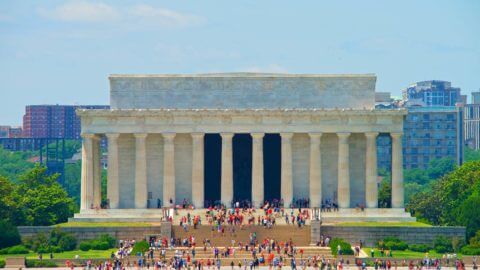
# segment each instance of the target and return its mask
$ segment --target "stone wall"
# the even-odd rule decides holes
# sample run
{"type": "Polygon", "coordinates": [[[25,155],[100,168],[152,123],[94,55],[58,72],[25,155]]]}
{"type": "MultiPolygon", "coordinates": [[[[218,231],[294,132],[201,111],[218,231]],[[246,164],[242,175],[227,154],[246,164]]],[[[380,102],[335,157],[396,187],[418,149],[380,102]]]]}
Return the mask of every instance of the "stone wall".
{"type": "MultiPolygon", "coordinates": [[[[153,226],[149,227],[67,227],[61,228],[61,230],[68,233],[72,233],[77,238],[78,242],[85,240],[93,239],[103,234],[108,234],[118,239],[128,239],[143,240],[146,236],[151,235],[161,235],[162,231],[161,226],[153,226]]],[[[49,226],[19,226],[18,229],[22,239],[31,237],[39,233],[43,233],[48,234],[54,228],[49,226]]],[[[171,229],[164,228],[162,233],[169,233],[171,229]]]]}
{"type": "MultiPolygon", "coordinates": [[[[465,240],[466,231],[465,227],[443,227],[439,226],[425,227],[348,227],[340,226],[326,225],[320,227],[321,234],[328,236],[341,238],[353,244],[357,244],[361,239],[365,246],[370,246],[375,245],[378,241],[388,237],[396,237],[410,244],[429,244],[431,245],[437,236],[445,236],[449,238],[457,237],[461,239],[465,240]]],[[[311,239],[317,239],[313,234],[311,239]]]]}
{"type": "Polygon", "coordinates": [[[372,74],[359,75],[283,74],[232,73],[222,74],[174,75],[110,75],[110,97],[112,109],[157,109],[161,108],[180,109],[199,109],[203,108],[228,109],[254,109],[267,108],[271,109],[282,108],[286,109],[301,108],[344,108],[369,109],[374,108],[375,89],[376,77],[372,74]]]}

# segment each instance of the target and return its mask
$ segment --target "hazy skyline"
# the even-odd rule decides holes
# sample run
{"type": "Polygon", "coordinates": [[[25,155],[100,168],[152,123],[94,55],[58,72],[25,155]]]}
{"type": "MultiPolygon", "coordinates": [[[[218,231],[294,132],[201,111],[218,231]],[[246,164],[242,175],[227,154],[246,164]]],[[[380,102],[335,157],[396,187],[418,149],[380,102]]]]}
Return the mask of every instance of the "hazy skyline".
{"type": "Polygon", "coordinates": [[[300,2],[260,1],[145,1],[0,1],[0,125],[21,125],[25,104],[109,104],[108,75],[122,73],[195,73],[248,71],[253,72],[326,73],[375,73],[377,77],[377,91],[388,91],[398,96],[401,90],[413,82],[433,79],[451,81],[453,86],[462,88],[462,93],[467,94],[480,88],[480,1],[304,1],[300,2]]]}

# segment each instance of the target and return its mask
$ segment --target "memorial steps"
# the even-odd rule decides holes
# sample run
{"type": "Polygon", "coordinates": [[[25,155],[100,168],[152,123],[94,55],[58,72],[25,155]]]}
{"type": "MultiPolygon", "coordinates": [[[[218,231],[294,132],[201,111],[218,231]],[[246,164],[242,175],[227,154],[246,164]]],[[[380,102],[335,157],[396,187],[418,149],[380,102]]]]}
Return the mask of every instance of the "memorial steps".
{"type": "Polygon", "coordinates": [[[277,225],[272,227],[272,229],[268,229],[262,226],[254,225],[249,227],[245,225],[245,229],[240,229],[240,226],[235,226],[235,232],[233,236],[230,232],[229,226],[225,227],[225,232],[223,236],[217,231],[211,231],[212,226],[204,225],[197,226],[197,229],[193,229],[193,226],[189,226],[187,232],[180,225],[174,225],[172,228],[172,233],[173,237],[182,239],[194,236],[196,240],[197,246],[203,245],[203,240],[208,238],[213,246],[232,246],[232,240],[235,240],[235,246],[237,246],[240,241],[243,245],[248,242],[250,233],[256,232],[258,241],[261,241],[266,238],[270,239],[274,239],[278,241],[288,241],[291,239],[296,246],[309,246],[311,243],[310,235],[312,233],[309,225],[298,228],[298,226],[288,225],[277,225]]]}
{"type": "MultiPolygon", "coordinates": [[[[307,258],[315,256],[319,256],[320,258],[331,259],[329,260],[335,259],[331,253],[331,249],[327,247],[297,247],[297,253],[296,255],[297,261],[300,257],[299,249],[303,249],[303,258],[307,258]]],[[[251,251],[241,250],[236,249],[233,256],[223,257],[219,255],[222,265],[229,265],[233,261],[237,267],[239,261],[244,265],[244,260],[247,260],[247,262],[252,259],[251,251]]],[[[215,261],[214,256],[213,249],[208,247],[205,252],[203,248],[197,247],[195,250],[196,254],[194,259],[198,261],[202,259],[204,264],[206,264],[206,260],[209,259],[213,262],[215,261]]],[[[175,250],[167,250],[166,254],[166,258],[173,258],[175,255],[175,250]]],[[[187,253],[190,254],[191,259],[193,262],[193,257],[189,248],[176,248],[182,250],[186,250],[185,258],[187,253]]],[[[156,260],[161,258],[160,252],[155,252],[154,259],[156,260]]],[[[219,252],[224,251],[224,247],[219,247],[219,252]]],[[[272,253],[276,256],[280,255],[276,251],[272,253]]],[[[267,259],[267,252],[264,253],[265,259],[267,259]]],[[[290,261],[291,260],[287,259],[287,264],[290,265],[290,261]]],[[[284,255],[284,257],[288,258],[289,257],[284,255]]]]}

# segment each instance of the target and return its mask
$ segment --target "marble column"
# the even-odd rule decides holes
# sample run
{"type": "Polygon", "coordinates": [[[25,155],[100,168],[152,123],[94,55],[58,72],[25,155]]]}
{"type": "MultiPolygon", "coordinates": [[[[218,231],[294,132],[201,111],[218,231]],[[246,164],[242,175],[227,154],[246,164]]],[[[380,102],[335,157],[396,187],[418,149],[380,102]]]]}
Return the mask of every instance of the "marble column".
{"type": "Polygon", "coordinates": [[[147,167],[146,146],[146,142],[147,134],[143,133],[134,133],[135,141],[135,209],[143,209],[147,208],[147,167]]]}
{"type": "Polygon", "coordinates": [[[115,209],[119,208],[119,167],[118,144],[118,139],[120,134],[116,133],[107,133],[106,136],[108,140],[108,164],[107,171],[108,169],[107,178],[108,176],[107,183],[107,197],[109,201],[109,205],[111,209],[115,209]]]}
{"type": "Polygon", "coordinates": [[[192,133],[193,152],[192,165],[192,201],[193,205],[197,208],[204,208],[204,146],[204,133],[192,133]]]}
{"type": "Polygon", "coordinates": [[[221,199],[222,203],[229,207],[230,207],[233,199],[233,192],[234,194],[233,185],[233,158],[232,143],[232,139],[234,135],[233,133],[221,133],[222,141],[222,148],[221,171],[221,199]]]}
{"type": "Polygon", "coordinates": [[[284,202],[284,207],[288,208],[292,202],[293,196],[292,170],[292,141],[293,133],[281,133],[281,192],[281,196],[284,202]]]}
{"type": "Polygon", "coordinates": [[[378,198],[377,175],[377,152],[376,139],[378,135],[378,132],[365,132],[366,140],[366,179],[365,188],[366,208],[378,208],[378,198]]]}
{"type": "Polygon", "coordinates": [[[100,141],[100,137],[96,136],[94,136],[92,140],[93,160],[93,171],[94,169],[93,176],[93,207],[98,209],[101,208],[101,173],[102,169],[101,160],[102,153],[101,152],[100,141]]]}
{"type": "Polygon", "coordinates": [[[402,133],[391,133],[392,143],[392,204],[391,208],[404,208],[404,196],[403,175],[403,168],[402,137],[402,133]]]}
{"type": "Polygon", "coordinates": [[[321,207],[322,197],[322,185],[321,162],[321,153],[320,149],[321,139],[322,133],[309,133],[310,141],[310,161],[309,170],[310,200],[310,207],[321,207]]]}
{"type": "Polygon", "coordinates": [[[341,208],[350,208],[350,184],[349,161],[349,139],[350,133],[337,133],[338,139],[338,196],[337,194],[338,200],[338,206],[341,208]]]}
{"type": "Polygon", "coordinates": [[[93,206],[93,197],[94,193],[93,188],[93,172],[94,174],[93,165],[93,140],[94,134],[82,134],[82,150],[81,187],[81,210],[91,209],[93,206]]]}
{"type": "Polygon", "coordinates": [[[261,206],[264,201],[264,175],[263,152],[263,143],[264,133],[251,133],[252,139],[252,204],[257,207],[261,206]]]}
{"type": "Polygon", "coordinates": [[[175,177],[175,170],[174,141],[176,134],[174,133],[163,133],[164,147],[164,157],[163,155],[164,162],[163,167],[164,172],[163,181],[163,205],[169,207],[175,205],[176,200],[175,177]],[[173,204],[170,204],[170,200],[172,200],[173,204]]]}

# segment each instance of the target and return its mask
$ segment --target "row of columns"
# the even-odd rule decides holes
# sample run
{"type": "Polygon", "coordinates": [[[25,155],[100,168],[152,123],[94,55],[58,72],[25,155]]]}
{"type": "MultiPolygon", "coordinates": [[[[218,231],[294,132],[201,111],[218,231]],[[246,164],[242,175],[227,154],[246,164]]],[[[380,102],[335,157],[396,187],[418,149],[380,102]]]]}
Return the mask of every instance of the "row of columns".
{"type": "MultiPolygon", "coordinates": [[[[100,208],[101,197],[100,138],[92,134],[83,134],[82,159],[81,209],[100,208]]],[[[322,133],[309,133],[310,141],[309,186],[311,207],[320,207],[322,200],[322,178],[321,141],[322,133]]],[[[135,208],[147,208],[147,166],[146,143],[147,133],[135,133],[135,208]]],[[[204,133],[192,133],[192,203],[197,207],[203,207],[204,197],[204,133]]],[[[338,204],[340,208],[350,208],[350,200],[349,141],[350,133],[337,133],[338,139],[338,204]]],[[[376,132],[367,132],[366,137],[366,144],[365,195],[367,208],[378,208],[377,171],[377,163],[376,132]]],[[[252,202],[258,206],[264,201],[263,133],[251,133],[252,139],[252,202]]],[[[233,161],[232,140],[235,133],[220,133],[222,140],[221,173],[221,201],[228,206],[233,199],[233,161]]],[[[404,208],[403,182],[402,147],[401,133],[391,133],[392,139],[392,208],[404,208]]],[[[119,134],[106,134],[108,141],[108,183],[107,194],[110,204],[110,208],[119,208],[119,163],[118,140],[119,134]]],[[[175,203],[175,170],[174,143],[175,133],[163,133],[164,146],[163,183],[163,201],[167,206],[171,199],[175,203]]],[[[287,205],[293,200],[292,165],[292,141],[293,133],[281,133],[281,196],[287,205]]]]}

